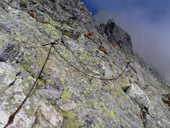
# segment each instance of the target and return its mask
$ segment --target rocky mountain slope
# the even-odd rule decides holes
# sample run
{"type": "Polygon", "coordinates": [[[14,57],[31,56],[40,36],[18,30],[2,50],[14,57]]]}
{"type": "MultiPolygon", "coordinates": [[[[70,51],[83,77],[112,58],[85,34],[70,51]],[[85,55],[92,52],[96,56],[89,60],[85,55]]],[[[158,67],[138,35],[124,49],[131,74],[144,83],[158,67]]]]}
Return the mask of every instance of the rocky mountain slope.
{"type": "Polygon", "coordinates": [[[1,0],[0,3],[0,128],[8,127],[9,128],[169,128],[170,124],[170,88],[161,80],[157,74],[136,55],[133,52],[130,36],[110,19],[107,24],[97,25],[93,19],[91,14],[80,0],[1,0]],[[13,121],[8,119],[17,109],[21,104],[26,96],[28,96],[24,103],[17,112],[13,121]]]}

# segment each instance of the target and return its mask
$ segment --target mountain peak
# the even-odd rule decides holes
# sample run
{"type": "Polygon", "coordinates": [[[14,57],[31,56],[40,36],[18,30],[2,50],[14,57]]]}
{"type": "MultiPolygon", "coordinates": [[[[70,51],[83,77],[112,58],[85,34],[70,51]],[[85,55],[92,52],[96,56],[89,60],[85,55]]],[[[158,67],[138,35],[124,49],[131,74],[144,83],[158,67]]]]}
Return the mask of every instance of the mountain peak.
{"type": "Polygon", "coordinates": [[[147,128],[154,127],[169,127],[170,122],[169,101],[169,97],[170,88],[156,76],[149,66],[142,61],[139,57],[134,54],[129,34],[122,29],[111,20],[105,24],[97,25],[91,14],[85,6],[80,0],[32,0],[28,1],[24,0],[1,0],[0,3],[0,102],[0,127],[35,128],[41,128],[45,127],[52,128],[110,128],[114,127],[133,128],[143,127],[147,128]]]}

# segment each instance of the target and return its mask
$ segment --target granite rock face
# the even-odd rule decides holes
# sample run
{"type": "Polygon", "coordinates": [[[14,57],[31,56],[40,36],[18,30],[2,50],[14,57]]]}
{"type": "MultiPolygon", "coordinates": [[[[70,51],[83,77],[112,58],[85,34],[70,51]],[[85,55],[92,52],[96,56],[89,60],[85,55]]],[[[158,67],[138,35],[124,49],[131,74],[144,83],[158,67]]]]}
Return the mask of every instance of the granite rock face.
{"type": "Polygon", "coordinates": [[[38,76],[38,81],[33,91],[26,102],[16,116],[14,120],[8,127],[11,128],[169,128],[170,124],[170,99],[169,97],[170,89],[149,66],[144,63],[140,57],[134,54],[131,42],[129,35],[112,21],[98,26],[93,19],[91,14],[80,0],[1,0],[0,3],[0,128],[3,128],[6,124],[10,115],[17,109],[24,99],[38,76]],[[48,54],[51,42],[54,42],[52,49],[41,76],[38,75],[44,64],[48,54]]]}

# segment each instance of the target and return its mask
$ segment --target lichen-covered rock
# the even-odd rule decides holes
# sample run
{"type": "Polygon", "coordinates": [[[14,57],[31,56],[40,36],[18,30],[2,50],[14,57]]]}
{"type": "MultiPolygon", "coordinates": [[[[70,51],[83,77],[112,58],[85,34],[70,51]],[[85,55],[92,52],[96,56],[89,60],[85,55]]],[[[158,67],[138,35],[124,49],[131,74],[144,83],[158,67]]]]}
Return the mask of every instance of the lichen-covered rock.
{"type": "Polygon", "coordinates": [[[149,107],[149,103],[147,95],[146,97],[144,93],[136,84],[132,84],[127,90],[126,92],[129,96],[130,97],[140,106],[138,107],[144,108],[148,108],[149,107]]]}
{"type": "Polygon", "coordinates": [[[63,118],[56,110],[53,106],[48,103],[47,103],[44,101],[40,101],[39,103],[40,105],[35,114],[36,114],[36,119],[32,127],[33,128],[54,128],[61,127],[63,122],[63,118]]]}
{"type": "Polygon", "coordinates": [[[14,120],[8,127],[11,128],[101,128],[167,128],[170,126],[170,114],[169,107],[165,98],[170,91],[170,89],[151,68],[142,61],[139,56],[134,55],[129,35],[111,20],[106,24],[98,26],[94,21],[91,14],[80,0],[28,0],[1,0],[0,3],[0,104],[0,128],[5,126],[9,117],[20,105],[28,93],[37,78],[38,78],[37,84],[28,99],[17,114],[14,120]],[[52,41],[54,43],[50,53],[49,49],[52,41]],[[41,74],[39,74],[44,64],[46,64],[41,74]],[[45,60],[49,54],[49,59],[45,60]]]}

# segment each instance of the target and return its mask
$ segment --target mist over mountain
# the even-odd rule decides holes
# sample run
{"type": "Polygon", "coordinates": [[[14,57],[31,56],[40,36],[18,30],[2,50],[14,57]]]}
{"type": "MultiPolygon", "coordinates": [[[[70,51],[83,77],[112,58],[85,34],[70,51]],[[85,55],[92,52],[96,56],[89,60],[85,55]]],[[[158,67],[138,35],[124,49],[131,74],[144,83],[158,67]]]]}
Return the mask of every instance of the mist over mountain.
{"type": "Polygon", "coordinates": [[[161,0],[157,0],[153,1],[152,0],[144,1],[135,0],[133,1],[129,0],[125,1],[121,0],[110,0],[112,1],[105,0],[107,1],[101,0],[92,0],[88,3],[85,4],[89,5],[90,3],[90,9],[93,10],[93,6],[95,9],[94,14],[97,21],[101,23],[103,22],[107,22],[107,20],[111,18],[131,35],[133,47],[135,52],[137,53],[149,64],[159,73],[166,82],[170,83],[170,49],[169,51],[170,45],[170,12],[169,8],[170,4],[170,1],[166,1],[162,2],[161,0]]]}

